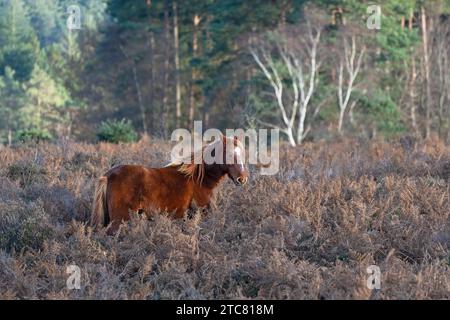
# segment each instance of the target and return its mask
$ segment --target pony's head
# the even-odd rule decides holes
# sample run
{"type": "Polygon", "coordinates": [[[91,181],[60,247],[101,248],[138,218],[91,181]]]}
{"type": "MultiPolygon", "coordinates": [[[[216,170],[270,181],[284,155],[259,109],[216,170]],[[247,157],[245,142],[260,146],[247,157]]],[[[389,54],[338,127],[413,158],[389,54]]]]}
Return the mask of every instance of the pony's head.
{"type": "Polygon", "coordinates": [[[241,186],[246,184],[248,180],[249,173],[245,166],[245,150],[242,144],[237,137],[232,137],[222,136],[223,150],[223,170],[228,176],[237,186],[241,186]]]}
{"type": "Polygon", "coordinates": [[[208,181],[218,181],[215,179],[226,175],[238,186],[244,185],[248,182],[249,173],[245,166],[245,150],[242,144],[237,137],[233,137],[221,136],[221,138],[203,146],[202,149],[192,153],[190,157],[172,163],[167,166],[178,166],[179,171],[192,178],[201,184],[205,179],[208,181]]]}
{"type": "Polygon", "coordinates": [[[241,186],[247,183],[249,174],[244,164],[245,160],[245,150],[242,144],[237,137],[233,137],[221,136],[221,138],[207,145],[203,149],[203,158],[205,163],[206,169],[212,172],[217,172],[222,175],[227,175],[236,185],[241,186]]]}

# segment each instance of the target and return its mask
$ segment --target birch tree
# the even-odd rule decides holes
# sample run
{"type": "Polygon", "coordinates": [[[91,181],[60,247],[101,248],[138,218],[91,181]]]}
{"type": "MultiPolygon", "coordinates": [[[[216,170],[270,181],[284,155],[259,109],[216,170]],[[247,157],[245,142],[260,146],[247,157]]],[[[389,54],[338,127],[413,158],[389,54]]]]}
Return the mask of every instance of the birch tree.
{"type": "Polygon", "coordinates": [[[338,97],[339,111],[338,132],[341,133],[343,124],[344,116],[350,101],[351,95],[355,87],[355,81],[360,69],[366,48],[363,44],[358,53],[356,36],[352,35],[350,38],[350,46],[347,38],[344,34],[342,38],[343,42],[343,52],[340,59],[338,71],[338,85],[337,89],[338,97]]]}
{"type": "Polygon", "coordinates": [[[280,118],[280,124],[267,122],[259,120],[261,124],[274,128],[276,128],[285,133],[291,146],[300,145],[311,128],[305,124],[310,102],[317,86],[317,75],[320,64],[318,60],[318,46],[320,42],[321,32],[321,26],[313,26],[309,20],[301,31],[305,31],[306,35],[299,38],[297,32],[294,37],[282,39],[280,36],[276,36],[275,45],[275,49],[268,49],[261,46],[258,48],[252,47],[250,51],[253,58],[265,76],[273,90],[280,118]],[[280,64],[287,70],[287,74],[284,78],[279,69],[280,64]],[[288,96],[293,96],[290,100],[288,96]]]}

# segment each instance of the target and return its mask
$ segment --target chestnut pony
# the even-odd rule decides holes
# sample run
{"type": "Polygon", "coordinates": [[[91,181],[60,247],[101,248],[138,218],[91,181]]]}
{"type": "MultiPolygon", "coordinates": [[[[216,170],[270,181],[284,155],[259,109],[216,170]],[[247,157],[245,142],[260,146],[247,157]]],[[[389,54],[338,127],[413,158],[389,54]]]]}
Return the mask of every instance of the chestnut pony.
{"type": "Polygon", "coordinates": [[[205,208],[209,207],[210,201],[213,191],[227,174],[236,185],[241,186],[248,181],[248,172],[244,165],[244,149],[237,137],[224,137],[209,144],[204,145],[201,150],[193,152],[189,158],[173,162],[162,168],[153,168],[137,165],[120,165],[111,169],[99,179],[95,192],[91,218],[91,225],[96,227],[109,225],[108,232],[113,233],[117,230],[122,222],[130,219],[132,213],[144,213],[148,217],[157,212],[166,212],[173,213],[173,218],[182,218],[187,209],[196,207],[205,208]],[[206,164],[203,156],[208,147],[217,147],[217,144],[222,144],[219,149],[223,151],[223,162],[206,164]],[[233,156],[234,160],[231,165],[226,163],[226,145],[233,146],[233,156]],[[201,155],[200,161],[192,161],[201,155]]]}

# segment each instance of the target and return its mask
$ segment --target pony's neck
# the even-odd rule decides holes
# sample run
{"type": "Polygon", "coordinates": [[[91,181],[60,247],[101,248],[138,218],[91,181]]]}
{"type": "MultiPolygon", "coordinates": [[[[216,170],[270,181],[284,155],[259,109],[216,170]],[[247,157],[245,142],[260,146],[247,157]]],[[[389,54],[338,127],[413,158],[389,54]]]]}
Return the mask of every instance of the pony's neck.
{"type": "Polygon", "coordinates": [[[212,164],[210,165],[205,165],[205,174],[203,180],[201,184],[202,187],[211,188],[211,189],[216,187],[220,182],[225,175],[226,174],[222,169],[220,165],[212,164]]]}

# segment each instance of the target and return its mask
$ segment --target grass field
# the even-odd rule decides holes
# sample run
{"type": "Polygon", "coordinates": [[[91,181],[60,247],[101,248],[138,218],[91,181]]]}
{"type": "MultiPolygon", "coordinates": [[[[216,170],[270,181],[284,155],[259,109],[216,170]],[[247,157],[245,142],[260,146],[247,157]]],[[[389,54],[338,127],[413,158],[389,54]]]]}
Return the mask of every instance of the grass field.
{"type": "Polygon", "coordinates": [[[279,174],[272,176],[261,176],[258,169],[250,166],[251,180],[244,188],[236,187],[228,180],[219,187],[212,212],[207,216],[175,221],[160,215],[149,221],[137,218],[125,225],[116,236],[108,236],[102,232],[94,232],[87,226],[96,178],[114,165],[128,162],[160,167],[169,161],[170,144],[147,139],[131,145],[87,144],[64,142],[0,149],[0,299],[256,299],[450,299],[450,148],[439,141],[416,142],[409,137],[387,143],[347,140],[339,142],[306,144],[296,148],[282,147],[279,174]],[[381,270],[381,290],[368,290],[366,267],[377,264],[381,270]],[[73,264],[79,266],[81,273],[81,289],[68,290],[66,267],[73,264]]]}

